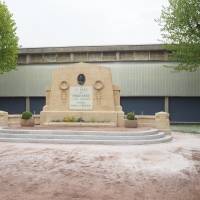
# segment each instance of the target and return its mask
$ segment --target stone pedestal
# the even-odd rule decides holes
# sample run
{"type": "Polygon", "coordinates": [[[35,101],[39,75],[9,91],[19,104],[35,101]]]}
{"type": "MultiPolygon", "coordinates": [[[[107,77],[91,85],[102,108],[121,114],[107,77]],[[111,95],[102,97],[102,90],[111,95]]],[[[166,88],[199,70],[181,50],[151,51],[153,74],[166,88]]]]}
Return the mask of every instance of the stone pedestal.
{"type": "Polygon", "coordinates": [[[158,131],[163,132],[168,135],[171,135],[170,124],[169,117],[169,113],[163,112],[159,112],[155,114],[156,120],[156,129],[158,129],[158,131]]]}
{"type": "Polygon", "coordinates": [[[8,112],[0,111],[0,127],[3,126],[8,126],[8,112]]]}
{"type": "Polygon", "coordinates": [[[20,125],[23,126],[34,126],[35,124],[35,120],[33,119],[21,119],[20,121],[20,125]]]}
{"type": "Polygon", "coordinates": [[[138,126],[138,121],[136,120],[126,120],[128,119],[124,120],[124,126],[127,128],[137,128],[138,126]]]}

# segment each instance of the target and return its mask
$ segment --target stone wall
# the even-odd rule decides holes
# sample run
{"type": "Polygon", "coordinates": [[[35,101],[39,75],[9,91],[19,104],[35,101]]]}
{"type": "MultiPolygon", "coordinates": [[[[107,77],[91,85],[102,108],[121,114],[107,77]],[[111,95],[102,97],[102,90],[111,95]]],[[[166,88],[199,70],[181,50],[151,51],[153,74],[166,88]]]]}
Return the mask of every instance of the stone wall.
{"type": "MultiPolygon", "coordinates": [[[[3,126],[12,125],[20,125],[20,123],[21,115],[8,115],[8,121],[7,125],[3,125],[3,126]]],[[[35,124],[40,124],[40,115],[33,115],[33,117],[35,120],[35,124]]]]}

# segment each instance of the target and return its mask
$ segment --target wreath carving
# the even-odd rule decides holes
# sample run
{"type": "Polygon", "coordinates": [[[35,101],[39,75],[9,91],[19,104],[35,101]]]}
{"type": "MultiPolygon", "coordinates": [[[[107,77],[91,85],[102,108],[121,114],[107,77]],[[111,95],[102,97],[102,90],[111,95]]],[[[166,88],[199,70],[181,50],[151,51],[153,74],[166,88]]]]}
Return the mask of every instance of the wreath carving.
{"type": "Polygon", "coordinates": [[[98,81],[95,81],[94,85],[93,85],[96,90],[101,90],[104,86],[103,82],[100,80],[96,80],[98,81]]]}
{"type": "Polygon", "coordinates": [[[68,81],[61,81],[60,84],[60,89],[63,90],[67,90],[69,86],[70,85],[66,82],[68,81]]]}

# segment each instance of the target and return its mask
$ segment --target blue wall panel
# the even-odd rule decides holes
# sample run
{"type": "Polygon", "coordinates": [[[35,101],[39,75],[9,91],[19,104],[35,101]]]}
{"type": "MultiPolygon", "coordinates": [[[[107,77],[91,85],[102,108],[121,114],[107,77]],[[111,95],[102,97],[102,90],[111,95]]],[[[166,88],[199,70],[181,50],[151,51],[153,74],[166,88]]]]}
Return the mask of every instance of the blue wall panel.
{"type": "MultiPolygon", "coordinates": [[[[169,104],[170,122],[200,122],[200,97],[169,97],[169,104]]],[[[121,106],[126,115],[129,112],[134,111],[136,115],[141,115],[143,111],[143,115],[153,115],[157,112],[164,111],[164,97],[121,97],[121,106]]],[[[26,110],[26,97],[0,97],[0,110],[8,112],[10,114],[20,114],[26,110]]],[[[45,97],[30,97],[30,110],[32,113],[39,114],[45,104],[45,97]]]]}
{"type": "Polygon", "coordinates": [[[200,97],[170,97],[169,100],[169,105],[170,121],[173,122],[200,122],[200,97]]]}
{"type": "Polygon", "coordinates": [[[141,115],[143,111],[143,115],[153,115],[157,112],[164,111],[164,97],[121,97],[120,99],[122,108],[126,115],[129,112],[135,111],[133,112],[137,115],[141,115]]]}
{"type": "Polygon", "coordinates": [[[8,112],[8,114],[20,114],[26,110],[26,98],[24,97],[0,97],[0,110],[8,112]]]}
{"type": "Polygon", "coordinates": [[[44,110],[43,109],[44,104],[45,106],[45,102],[46,98],[44,97],[31,97],[30,100],[30,110],[34,115],[34,113],[36,114],[40,114],[40,111],[44,110]]]}

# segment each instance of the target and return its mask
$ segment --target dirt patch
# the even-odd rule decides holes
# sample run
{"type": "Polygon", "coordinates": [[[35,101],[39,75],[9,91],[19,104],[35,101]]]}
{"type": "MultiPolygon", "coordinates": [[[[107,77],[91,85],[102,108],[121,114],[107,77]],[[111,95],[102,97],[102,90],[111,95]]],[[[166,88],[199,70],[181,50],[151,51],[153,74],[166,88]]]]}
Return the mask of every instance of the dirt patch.
{"type": "Polygon", "coordinates": [[[0,199],[9,200],[70,200],[74,199],[83,200],[151,200],[200,200],[200,168],[199,164],[200,154],[200,137],[194,135],[177,133],[173,133],[173,140],[168,143],[149,145],[120,146],[86,145],[64,145],[42,144],[32,144],[0,143],[0,179],[1,183],[0,192],[0,199]]]}

